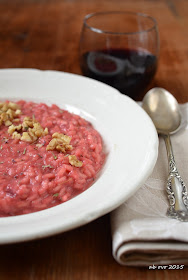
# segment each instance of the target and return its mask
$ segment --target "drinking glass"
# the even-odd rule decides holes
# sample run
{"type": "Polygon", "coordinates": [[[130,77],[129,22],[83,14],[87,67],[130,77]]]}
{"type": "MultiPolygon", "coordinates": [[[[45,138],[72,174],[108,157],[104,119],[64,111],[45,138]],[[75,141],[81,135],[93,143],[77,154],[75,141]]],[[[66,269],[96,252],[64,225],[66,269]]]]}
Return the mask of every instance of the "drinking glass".
{"type": "Polygon", "coordinates": [[[84,19],[80,40],[80,64],[82,72],[85,76],[96,79],[117,88],[120,92],[129,96],[135,99],[146,90],[152,79],[156,71],[157,67],[159,52],[159,40],[157,24],[156,20],[150,16],[139,13],[118,11],[116,12],[100,12],[87,15],[84,19]]]}

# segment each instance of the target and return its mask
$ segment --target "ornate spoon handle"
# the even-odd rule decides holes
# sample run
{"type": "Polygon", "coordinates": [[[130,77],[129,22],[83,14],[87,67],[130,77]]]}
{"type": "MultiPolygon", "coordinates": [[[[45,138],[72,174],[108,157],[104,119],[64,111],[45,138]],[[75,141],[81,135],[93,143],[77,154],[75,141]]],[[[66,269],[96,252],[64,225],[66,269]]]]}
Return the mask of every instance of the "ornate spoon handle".
{"type": "Polygon", "coordinates": [[[169,174],[167,184],[167,189],[168,197],[170,205],[167,214],[168,217],[175,218],[180,220],[186,222],[188,221],[188,196],[187,189],[181,177],[178,172],[175,161],[172,148],[170,137],[169,135],[163,135],[165,142],[167,151],[169,167],[169,174]]]}

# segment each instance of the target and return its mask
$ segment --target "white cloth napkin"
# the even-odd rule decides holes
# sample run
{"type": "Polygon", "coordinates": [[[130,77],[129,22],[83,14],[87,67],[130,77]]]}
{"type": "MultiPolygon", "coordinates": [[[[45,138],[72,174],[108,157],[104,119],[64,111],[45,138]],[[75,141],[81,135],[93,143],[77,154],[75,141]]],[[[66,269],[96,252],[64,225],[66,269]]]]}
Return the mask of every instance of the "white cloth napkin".
{"type": "MultiPolygon", "coordinates": [[[[111,213],[112,240],[113,244],[113,256],[121,265],[140,266],[177,264],[188,265],[188,222],[182,222],[172,219],[166,217],[166,212],[169,204],[167,198],[166,185],[168,174],[168,165],[165,145],[164,141],[161,137],[159,140],[159,154],[157,162],[152,174],[141,188],[126,202],[117,209],[111,213]]],[[[180,105],[183,118],[182,128],[178,133],[174,134],[171,138],[175,159],[180,176],[182,177],[187,187],[188,185],[188,103],[180,105]]]]}

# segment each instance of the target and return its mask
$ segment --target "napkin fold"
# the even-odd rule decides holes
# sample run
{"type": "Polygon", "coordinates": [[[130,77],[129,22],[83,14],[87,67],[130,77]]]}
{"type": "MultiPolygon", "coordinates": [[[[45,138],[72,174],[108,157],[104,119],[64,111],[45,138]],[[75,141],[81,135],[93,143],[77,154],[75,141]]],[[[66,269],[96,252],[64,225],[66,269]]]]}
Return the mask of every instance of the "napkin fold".
{"type": "MultiPolygon", "coordinates": [[[[167,265],[171,264],[188,265],[188,222],[181,222],[177,220],[169,218],[166,215],[169,203],[167,197],[166,186],[168,174],[168,166],[166,150],[164,141],[161,137],[159,140],[159,153],[157,162],[152,174],[141,188],[127,201],[113,212],[111,214],[112,241],[113,245],[113,256],[121,265],[138,266],[167,265]]],[[[180,176],[182,177],[186,186],[188,186],[188,103],[179,106],[180,107],[183,119],[180,131],[173,135],[171,138],[175,159],[180,176]]]]}

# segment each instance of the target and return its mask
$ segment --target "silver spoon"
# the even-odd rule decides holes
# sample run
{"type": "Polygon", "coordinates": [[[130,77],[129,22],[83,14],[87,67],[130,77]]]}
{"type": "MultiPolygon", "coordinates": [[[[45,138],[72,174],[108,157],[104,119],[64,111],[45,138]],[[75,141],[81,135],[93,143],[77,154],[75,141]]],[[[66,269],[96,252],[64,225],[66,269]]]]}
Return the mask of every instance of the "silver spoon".
{"type": "Polygon", "coordinates": [[[167,212],[167,216],[169,217],[178,219],[182,221],[188,221],[188,196],[187,189],[183,181],[178,172],[174,158],[170,137],[170,135],[176,132],[180,128],[181,122],[181,116],[178,103],[176,99],[169,92],[162,88],[154,88],[147,92],[144,98],[142,107],[148,114],[151,118],[158,132],[158,133],[162,135],[165,141],[167,151],[169,167],[169,174],[167,184],[167,190],[169,202],[170,205],[167,212]]]}

